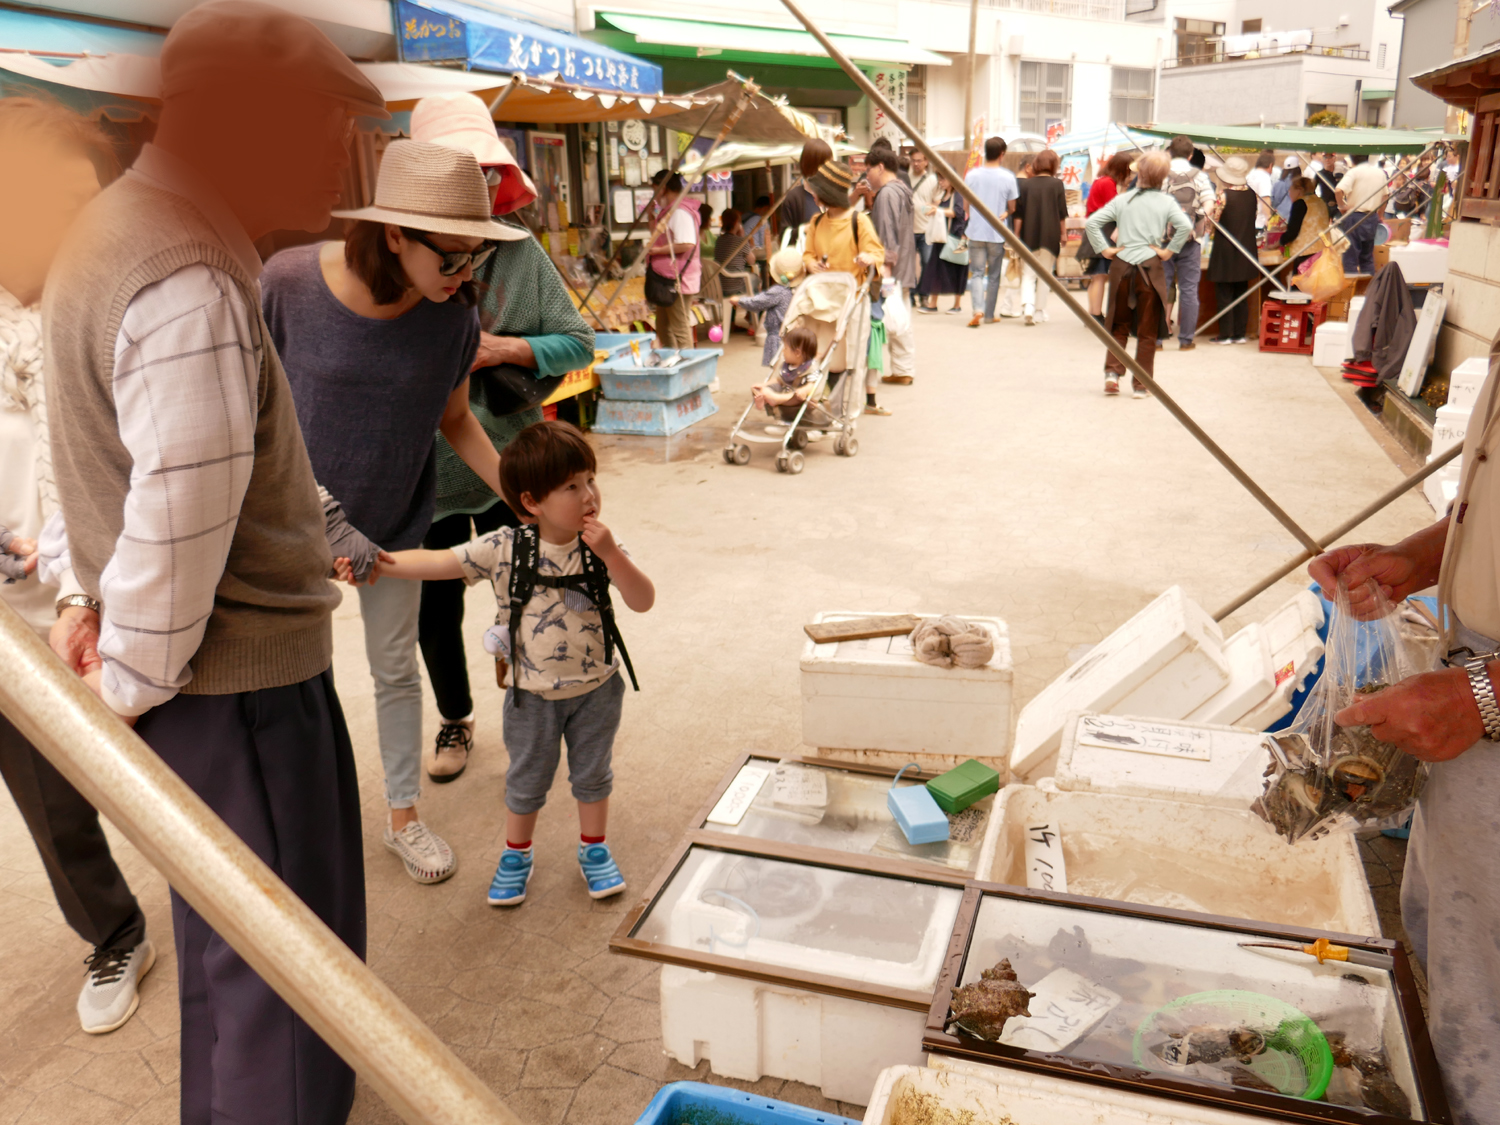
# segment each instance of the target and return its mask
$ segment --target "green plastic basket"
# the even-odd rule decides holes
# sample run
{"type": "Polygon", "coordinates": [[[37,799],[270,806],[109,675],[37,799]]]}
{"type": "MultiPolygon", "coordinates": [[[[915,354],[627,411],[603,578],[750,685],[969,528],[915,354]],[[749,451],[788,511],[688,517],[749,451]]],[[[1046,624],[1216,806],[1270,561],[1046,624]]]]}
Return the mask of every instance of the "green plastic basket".
{"type": "Polygon", "coordinates": [[[1265,1050],[1246,1066],[1282,1093],[1307,1100],[1320,1100],[1327,1090],[1335,1065],[1327,1039],[1315,1023],[1298,1009],[1276,998],[1249,991],[1218,990],[1190,994],[1168,1003],[1145,1018],[1138,1027],[1133,1040],[1133,1057],[1139,1067],[1165,1073],[1176,1073],[1144,1048],[1144,1039],[1163,1017],[1173,1017],[1188,1024],[1251,1028],[1265,1037],[1265,1050]]]}

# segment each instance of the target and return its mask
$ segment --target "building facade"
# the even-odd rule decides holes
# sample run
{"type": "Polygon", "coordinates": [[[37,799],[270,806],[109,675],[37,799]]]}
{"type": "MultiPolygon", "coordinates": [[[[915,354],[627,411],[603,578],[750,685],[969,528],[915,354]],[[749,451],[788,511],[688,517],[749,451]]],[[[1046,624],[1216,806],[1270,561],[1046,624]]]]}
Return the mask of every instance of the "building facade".
{"type": "MultiPolygon", "coordinates": [[[[1453,58],[1458,30],[1458,0],[1399,0],[1390,6],[1390,13],[1401,20],[1401,53],[1393,125],[1405,128],[1429,128],[1445,126],[1448,108],[1442,101],[1411,83],[1410,76],[1441,66],[1453,58]]],[[[1489,6],[1473,12],[1469,20],[1467,45],[1457,53],[1462,54],[1500,43],[1500,13],[1489,6]]]]}

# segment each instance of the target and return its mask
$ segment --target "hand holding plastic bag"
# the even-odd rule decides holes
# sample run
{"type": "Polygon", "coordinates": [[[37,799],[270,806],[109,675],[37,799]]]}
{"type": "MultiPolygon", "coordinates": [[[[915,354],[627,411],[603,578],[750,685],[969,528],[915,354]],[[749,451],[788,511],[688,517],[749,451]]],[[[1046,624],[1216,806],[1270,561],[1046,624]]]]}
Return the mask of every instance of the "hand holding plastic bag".
{"type": "Polygon", "coordinates": [[[1267,737],[1271,760],[1266,772],[1264,792],[1251,808],[1291,843],[1309,834],[1316,836],[1344,820],[1364,824],[1397,816],[1413,807],[1425,783],[1429,767],[1391,743],[1378,740],[1367,726],[1338,726],[1333,717],[1354,702],[1428,669],[1429,653],[1403,636],[1394,607],[1372,582],[1359,592],[1361,604],[1375,599],[1379,615],[1361,623],[1351,611],[1349,589],[1340,582],[1327,642],[1324,671],[1289,729],[1267,737]]]}

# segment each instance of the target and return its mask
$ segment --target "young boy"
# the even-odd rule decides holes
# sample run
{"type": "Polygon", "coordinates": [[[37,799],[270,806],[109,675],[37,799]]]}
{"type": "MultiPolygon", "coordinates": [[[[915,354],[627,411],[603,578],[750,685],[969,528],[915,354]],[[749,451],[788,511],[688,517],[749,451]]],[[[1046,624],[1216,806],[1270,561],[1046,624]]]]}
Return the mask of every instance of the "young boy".
{"type": "Polygon", "coordinates": [[[752,394],[756,405],[767,409],[784,406],[796,407],[807,398],[814,377],[813,364],[817,354],[818,339],[814,329],[800,323],[782,334],[782,366],[769,381],[752,386],[752,394]]]}
{"type": "Polygon", "coordinates": [[[579,865],[591,897],[598,899],[621,893],[626,884],[605,840],[613,743],[620,720],[624,686],[618,671],[623,650],[609,604],[608,584],[612,583],[632,610],[646,613],[654,604],[654,586],[598,519],[601,503],[594,453],[581,432],[565,422],[544,421],[525,428],[503,451],[499,474],[505,500],[527,525],[519,529],[505,528],[449,550],[405,550],[382,557],[379,576],[420,580],[463,579],[469,584],[489,579],[499,602],[498,622],[485,636],[486,649],[509,657],[513,671],[504,706],[504,740],[510,758],[506,786],[506,845],[487,896],[491,906],[515,906],[523,903],[533,868],[532,833],[559,764],[561,740],[567,740],[569,775],[580,818],[579,865]],[[520,588],[513,580],[513,559],[520,559],[520,588]],[[527,575],[533,584],[525,597],[527,575]]]}
{"type": "Polygon", "coordinates": [[[801,280],[806,271],[801,252],[794,247],[788,247],[776,252],[768,266],[774,282],[764,293],[747,296],[733,296],[728,299],[735,308],[749,312],[765,314],[764,325],[766,337],[763,349],[763,366],[770,366],[779,348],[782,325],[793,295],[793,289],[801,280]]]}
{"type": "Polygon", "coordinates": [[[19,537],[4,526],[0,526],[0,576],[6,584],[12,584],[25,578],[35,569],[37,545],[36,540],[19,537]]]}

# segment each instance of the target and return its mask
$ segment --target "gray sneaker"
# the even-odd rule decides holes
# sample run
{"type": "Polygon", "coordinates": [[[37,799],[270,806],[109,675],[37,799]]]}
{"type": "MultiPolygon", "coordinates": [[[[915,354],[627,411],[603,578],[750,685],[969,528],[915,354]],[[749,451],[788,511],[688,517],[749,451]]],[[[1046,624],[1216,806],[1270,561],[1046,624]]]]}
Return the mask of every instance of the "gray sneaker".
{"type": "Polygon", "coordinates": [[[156,958],[154,946],[149,939],[144,939],[133,949],[97,949],[87,960],[89,972],[77,1002],[76,1008],[83,1031],[90,1034],[104,1034],[116,1030],[128,1021],[139,1006],[139,983],[154,965],[156,958]]]}
{"type": "Polygon", "coordinates": [[[456,858],[451,848],[445,841],[429,830],[422,821],[414,821],[395,834],[387,825],[384,838],[385,847],[400,857],[410,878],[422,884],[434,884],[450,878],[456,870],[456,858]]]}

